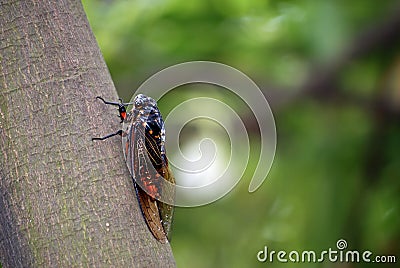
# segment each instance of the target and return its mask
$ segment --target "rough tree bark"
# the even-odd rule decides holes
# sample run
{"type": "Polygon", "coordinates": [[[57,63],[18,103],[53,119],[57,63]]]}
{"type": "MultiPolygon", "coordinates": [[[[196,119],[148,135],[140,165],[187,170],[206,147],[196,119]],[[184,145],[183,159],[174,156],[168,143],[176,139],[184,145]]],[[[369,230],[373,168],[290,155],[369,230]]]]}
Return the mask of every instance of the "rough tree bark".
{"type": "Polygon", "coordinates": [[[5,267],[71,267],[76,266],[155,267],[176,266],[169,244],[161,244],[154,239],[145,224],[138,206],[129,172],[125,165],[121,148],[121,141],[117,138],[94,144],[90,137],[106,134],[120,128],[116,112],[95,99],[98,94],[113,101],[118,98],[108,71],[90,28],[80,0],[59,1],[12,0],[0,2],[0,263],[5,267]]]}

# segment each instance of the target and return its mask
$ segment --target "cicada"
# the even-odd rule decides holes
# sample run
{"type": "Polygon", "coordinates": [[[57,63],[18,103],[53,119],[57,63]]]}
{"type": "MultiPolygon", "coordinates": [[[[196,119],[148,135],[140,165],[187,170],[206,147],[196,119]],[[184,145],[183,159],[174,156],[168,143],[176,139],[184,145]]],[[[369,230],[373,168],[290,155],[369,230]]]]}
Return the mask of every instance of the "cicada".
{"type": "Polygon", "coordinates": [[[173,205],[175,194],[174,189],[175,179],[169,167],[165,147],[165,131],[164,122],[155,100],[142,94],[138,94],[132,103],[124,103],[120,98],[120,102],[114,102],[106,101],[100,97],[96,97],[106,104],[111,105],[118,106],[119,115],[122,125],[122,129],[116,132],[100,138],[92,138],[92,140],[103,140],[118,135],[122,136],[123,149],[126,163],[133,179],[133,183],[136,191],[138,202],[147,225],[154,236],[160,242],[165,243],[170,237],[173,215],[173,205]],[[128,113],[126,108],[132,104],[132,108],[128,113]]]}

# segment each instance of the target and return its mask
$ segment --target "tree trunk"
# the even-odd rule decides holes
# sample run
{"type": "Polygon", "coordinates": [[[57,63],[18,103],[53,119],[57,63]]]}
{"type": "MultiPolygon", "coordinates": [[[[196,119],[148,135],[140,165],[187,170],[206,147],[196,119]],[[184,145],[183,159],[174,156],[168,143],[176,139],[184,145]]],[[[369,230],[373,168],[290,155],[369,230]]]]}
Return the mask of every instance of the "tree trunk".
{"type": "Polygon", "coordinates": [[[95,267],[104,266],[127,267],[166,267],[175,265],[170,245],[160,243],[154,239],[144,221],[139,208],[130,174],[125,164],[121,146],[121,140],[117,138],[95,143],[91,141],[91,137],[107,134],[120,128],[117,111],[94,98],[99,95],[111,100],[118,98],[108,71],[90,28],[80,1],[36,1],[32,0],[12,1],[1,1],[0,6],[0,212],[0,263],[5,267],[69,267],[82,266],[95,267]]]}

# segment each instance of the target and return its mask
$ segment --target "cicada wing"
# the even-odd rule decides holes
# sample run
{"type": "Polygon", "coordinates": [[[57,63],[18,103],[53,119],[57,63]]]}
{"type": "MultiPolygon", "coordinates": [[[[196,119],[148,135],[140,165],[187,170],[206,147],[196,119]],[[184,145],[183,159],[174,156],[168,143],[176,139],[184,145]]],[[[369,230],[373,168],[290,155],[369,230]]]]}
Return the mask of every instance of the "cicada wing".
{"type": "Polygon", "coordinates": [[[157,202],[159,208],[163,226],[164,230],[170,240],[171,235],[172,223],[173,219],[175,195],[175,180],[171,170],[169,169],[168,164],[168,160],[166,156],[165,149],[164,141],[161,137],[165,131],[162,119],[160,119],[161,125],[157,125],[154,129],[149,129],[145,131],[146,143],[146,150],[153,166],[156,170],[158,174],[162,175],[162,181],[157,181],[159,192],[162,196],[162,200],[157,202]]]}
{"type": "Polygon", "coordinates": [[[157,177],[157,173],[152,166],[151,162],[148,158],[146,152],[144,152],[145,148],[144,133],[140,131],[140,128],[133,125],[128,129],[124,146],[127,164],[133,178],[136,192],[140,208],[144,217],[145,221],[153,235],[156,239],[163,243],[167,242],[167,239],[159,212],[158,204],[154,198],[157,196],[158,190],[152,183],[157,177]],[[146,193],[147,192],[153,192],[153,197],[146,193]],[[147,187],[145,191],[141,188],[147,187]],[[137,185],[139,183],[142,185],[137,185]]]}
{"type": "MultiPolygon", "coordinates": [[[[168,238],[168,240],[171,240],[172,227],[174,212],[174,206],[166,203],[160,202],[158,202],[159,209],[163,227],[166,234],[168,238]]],[[[172,173],[168,167],[169,166],[165,166],[163,167],[164,173],[163,171],[164,175],[163,177],[169,181],[175,184],[175,181],[173,176],[172,173]]]]}
{"type": "Polygon", "coordinates": [[[160,215],[158,207],[156,200],[152,198],[148,195],[135,183],[135,187],[139,203],[142,213],[149,228],[154,237],[159,241],[163,243],[167,243],[167,237],[164,231],[164,227],[161,223],[160,215]]]}

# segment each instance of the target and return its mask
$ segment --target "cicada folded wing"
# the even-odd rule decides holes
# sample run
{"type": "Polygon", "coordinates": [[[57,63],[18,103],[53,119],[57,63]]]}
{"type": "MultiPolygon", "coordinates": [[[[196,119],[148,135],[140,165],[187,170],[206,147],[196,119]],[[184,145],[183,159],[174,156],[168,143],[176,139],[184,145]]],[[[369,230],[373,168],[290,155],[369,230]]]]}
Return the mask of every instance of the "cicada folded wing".
{"type": "MultiPolygon", "coordinates": [[[[162,202],[158,202],[162,224],[165,232],[169,240],[171,239],[172,225],[173,220],[174,206],[170,204],[162,202]]],[[[168,181],[174,184],[175,184],[175,180],[170,169],[169,168],[167,164],[166,166],[164,166],[160,172],[164,174],[163,177],[168,181]]],[[[171,198],[175,198],[175,191],[172,189],[173,190],[169,192],[171,198]]]]}
{"type": "Polygon", "coordinates": [[[173,217],[175,196],[175,179],[169,167],[165,146],[165,130],[164,123],[160,114],[155,112],[153,115],[149,116],[145,126],[145,144],[147,153],[153,166],[162,178],[162,180],[156,180],[157,187],[159,194],[163,196],[160,201],[157,201],[164,230],[169,240],[171,237],[171,233],[173,217]]]}

